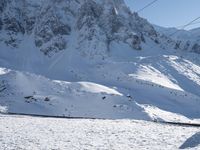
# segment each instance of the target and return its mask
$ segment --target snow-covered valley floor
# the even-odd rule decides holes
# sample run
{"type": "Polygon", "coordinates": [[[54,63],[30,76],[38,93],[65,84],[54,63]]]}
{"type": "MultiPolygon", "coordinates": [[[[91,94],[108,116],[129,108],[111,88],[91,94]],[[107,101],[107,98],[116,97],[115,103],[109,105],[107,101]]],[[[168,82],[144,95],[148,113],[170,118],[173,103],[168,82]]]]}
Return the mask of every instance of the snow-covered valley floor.
{"type": "Polygon", "coordinates": [[[32,149],[36,150],[39,149],[45,150],[50,149],[58,150],[57,149],[65,150],[82,149],[125,149],[123,150],[134,149],[138,150],[145,149],[154,149],[152,150],[161,149],[167,149],[171,150],[178,149],[200,149],[200,137],[199,128],[182,126],[167,125],[163,124],[154,123],[146,121],[126,120],[100,120],[78,119],[67,119],[45,118],[34,117],[24,116],[14,116],[0,115],[0,150],[19,149],[27,150],[32,149]]]}

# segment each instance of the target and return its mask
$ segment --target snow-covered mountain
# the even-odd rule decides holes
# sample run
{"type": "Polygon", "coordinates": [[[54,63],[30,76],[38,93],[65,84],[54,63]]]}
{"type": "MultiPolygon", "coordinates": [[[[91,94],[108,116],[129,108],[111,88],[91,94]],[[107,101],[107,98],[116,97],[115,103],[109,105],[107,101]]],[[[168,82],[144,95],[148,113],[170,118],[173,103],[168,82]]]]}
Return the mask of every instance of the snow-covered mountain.
{"type": "Polygon", "coordinates": [[[196,28],[194,29],[188,30],[173,28],[167,28],[155,25],[154,26],[155,30],[162,34],[167,35],[165,36],[170,36],[170,34],[173,39],[186,40],[190,40],[195,41],[200,39],[200,28],[196,28]],[[176,34],[172,34],[174,33],[176,32],[176,34]]]}
{"type": "Polygon", "coordinates": [[[86,117],[113,118],[128,118],[143,119],[147,120],[156,119],[183,121],[187,121],[200,118],[200,59],[199,54],[190,52],[191,50],[184,51],[182,47],[177,47],[177,40],[162,34],[155,29],[146,19],[139,17],[137,13],[132,13],[122,0],[21,0],[1,0],[0,5],[0,104],[0,109],[4,111],[21,113],[53,115],[60,115],[86,117]]]}
{"type": "Polygon", "coordinates": [[[175,47],[176,49],[180,49],[189,51],[197,53],[200,53],[200,28],[193,29],[189,30],[186,30],[174,28],[166,28],[155,25],[154,26],[155,29],[161,37],[163,35],[170,37],[170,39],[172,39],[176,42],[175,47]]]}
{"type": "Polygon", "coordinates": [[[94,0],[70,0],[55,0],[49,1],[41,0],[37,1],[25,0],[12,0],[8,1],[2,1],[1,12],[1,29],[6,32],[2,35],[1,40],[9,46],[16,47],[23,43],[27,36],[33,38],[34,45],[46,55],[51,55],[62,50],[67,49],[71,46],[72,40],[76,48],[87,46],[88,51],[88,55],[92,55],[92,53],[99,53],[104,56],[104,51],[109,49],[109,44],[110,42],[119,40],[130,45],[132,47],[136,49],[141,49],[141,43],[143,40],[143,34],[150,35],[148,36],[156,37],[156,33],[153,27],[145,20],[141,18],[135,13],[132,14],[123,1],[119,0],[100,0],[102,1],[94,0]]]}

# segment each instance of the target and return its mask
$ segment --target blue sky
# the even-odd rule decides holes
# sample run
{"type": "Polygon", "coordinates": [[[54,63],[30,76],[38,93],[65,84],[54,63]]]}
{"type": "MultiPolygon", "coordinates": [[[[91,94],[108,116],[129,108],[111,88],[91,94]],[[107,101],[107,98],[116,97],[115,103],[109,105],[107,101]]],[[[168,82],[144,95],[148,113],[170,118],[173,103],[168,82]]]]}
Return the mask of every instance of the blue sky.
{"type": "MultiPolygon", "coordinates": [[[[157,2],[152,5],[141,12],[140,11],[139,15],[145,18],[150,22],[158,25],[168,27],[172,27],[181,26],[186,24],[196,18],[200,16],[200,0],[158,0],[157,2]]],[[[138,10],[142,8],[147,4],[153,1],[154,0],[125,0],[128,5],[133,11],[138,10]]],[[[200,27],[200,19],[199,20],[195,22],[199,22],[199,23],[190,26],[185,29],[191,29],[193,28],[200,27]]]]}

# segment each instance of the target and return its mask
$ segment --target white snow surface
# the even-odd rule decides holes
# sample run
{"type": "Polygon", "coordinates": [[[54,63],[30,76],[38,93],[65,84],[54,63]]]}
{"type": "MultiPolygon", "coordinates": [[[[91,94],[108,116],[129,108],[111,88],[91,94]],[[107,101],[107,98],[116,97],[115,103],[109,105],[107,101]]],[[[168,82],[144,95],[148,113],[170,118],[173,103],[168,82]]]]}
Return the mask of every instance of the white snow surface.
{"type": "Polygon", "coordinates": [[[200,138],[199,129],[200,128],[169,125],[155,123],[143,121],[127,120],[107,120],[69,119],[42,118],[34,117],[16,116],[12,116],[0,115],[0,149],[4,150],[23,149],[29,150],[56,149],[68,149],[72,150],[85,149],[97,149],[102,150],[109,149],[118,150],[122,149],[131,150],[133,149],[138,150],[146,150],[148,149],[161,150],[159,149],[166,150],[187,149],[196,150],[200,149],[200,138]]]}
{"type": "Polygon", "coordinates": [[[154,123],[150,121],[165,122],[175,122],[200,124],[200,61],[199,30],[186,31],[179,32],[178,36],[169,37],[160,33],[169,33],[166,29],[156,27],[158,33],[147,20],[139,17],[137,13],[132,13],[122,0],[22,0],[2,0],[0,4],[0,150],[19,149],[71,149],[117,149],[127,150],[132,149],[140,150],[145,149],[165,149],[169,150],[184,149],[200,149],[200,136],[199,129],[194,127],[154,123]],[[58,117],[95,118],[97,119],[67,119],[32,117],[36,115],[41,115],[58,117]],[[192,40],[190,44],[187,39],[192,40]]]}
{"type": "Polygon", "coordinates": [[[1,69],[0,79],[1,81],[1,98],[0,105],[8,112],[62,116],[109,118],[117,119],[128,118],[150,120],[155,119],[184,122],[192,121],[197,122],[200,117],[200,95],[199,91],[200,87],[200,65],[199,55],[182,51],[174,50],[164,50],[157,48],[151,42],[147,43],[153,46],[152,48],[144,44],[145,50],[137,51],[123,43],[112,42],[110,46],[109,56],[103,60],[84,57],[75,49],[64,51],[50,58],[45,56],[31,44],[31,39],[26,38],[28,42],[18,49],[12,49],[2,44],[0,45],[1,49],[6,49],[6,51],[0,51],[1,64],[4,68],[1,69]]]}
{"type": "Polygon", "coordinates": [[[15,5],[19,1],[13,1],[2,15],[5,17],[9,14],[11,18],[11,23],[5,23],[0,33],[0,111],[5,112],[61,116],[84,117],[91,117],[117,119],[123,119],[127,118],[145,120],[153,120],[153,119],[170,121],[191,122],[199,122],[200,116],[200,56],[199,54],[171,48],[170,43],[162,47],[166,41],[160,41],[161,44],[156,43],[156,33],[151,24],[128,9],[122,0],[107,1],[94,0],[96,1],[83,1],[79,0],[67,1],[62,0],[58,1],[54,4],[40,0],[41,2],[29,1],[20,1],[33,3],[35,5],[30,5],[26,3],[27,7],[26,12],[20,13],[15,12],[15,5]],[[35,12],[37,19],[33,30],[23,34],[20,29],[10,26],[16,23],[12,15],[17,15],[20,23],[20,15],[25,14],[23,17],[31,19],[34,11],[28,10],[33,8],[39,12],[35,12]],[[64,49],[57,51],[56,46],[62,48],[62,39],[66,39],[66,46],[64,49]],[[70,29],[67,33],[66,28],[61,28],[57,29],[57,24],[61,26],[69,25],[70,29]],[[102,12],[104,16],[98,17],[98,12],[102,12]],[[38,18],[38,13],[46,14],[38,18]],[[7,31],[8,30],[19,30],[19,32],[7,31]],[[39,39],[39,47],[35,46],[39,39]],[[40,27],[43,34],[39,35],[40,27]],[[49,17],[53,13],[55,15],[53,18],[49,17]],[[116,12],[111,11],[114,6],[116,12]],[[142,40],[141,35],[143,35],[144,40],[142,40]],[[49,54],[44,54],[50,50],[49,54]],[[41,3],[45,5],[40,7],[41,3]],[[37,28],[39,31],[35,33],[37,28]]]}
{"type": "MultiPolygon", "coordinates": [[[[42,75],[38,75],[36,70],[34,74],[34,66],[30,63],[26,63],[29,69],[33,68],[32,73],[21,71],[10,70],[2,68],[0,77],[1,85],[1,97],[0,106],[6,108],[4,111],[16,113],[35,114],[61,116],[84,117],[91,117],[117,119],[127,118],[149,120],[160,120],[182,122],[199,122],[200,114],[200,96],[199,92],[200,86],[200,71],[198,54],[193,54],[186,52],[181,52],[156,49],[150,49],[138,52],[121,43],[113,43],[110,53],[110,57],[102,61],[97,61],[86,58],[75,58],[80,55],[72,55],[73,59],[71,57],[70,65],[60,67],[69,61],[63,56],[56,65],[46,73],[46,69],[52,64],[45,60],[44,64],[37,65],[37,69],[40,70],[42,75]]],[[[67,55],[66,51],[61,55],[67,55]]],[[[14,66],[11,60],[10,64],[14,66]]]]}

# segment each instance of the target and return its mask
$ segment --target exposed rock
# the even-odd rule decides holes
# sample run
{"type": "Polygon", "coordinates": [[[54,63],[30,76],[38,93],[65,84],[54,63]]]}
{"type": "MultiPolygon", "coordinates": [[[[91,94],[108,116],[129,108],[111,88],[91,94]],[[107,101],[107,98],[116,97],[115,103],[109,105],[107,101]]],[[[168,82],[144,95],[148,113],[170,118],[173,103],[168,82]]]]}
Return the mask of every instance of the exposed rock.
{"type": "Polygon", "coordinates": [[[4,10],[6,6],[6,1],[8,0],[1,0],[0,3],[0,12],[2,13],[4,10]]]}
{"type": "Polygon", "coordinates": [[[194,44],[192,48],[192,51],[196,53],[199,53],[200,55],[200,45],[198,44],[194,44]]]}
{"type": "Polygon", "coordinates": [[[50,101],[50,98],[49,97],[45,97],[44,101],[50,101]]]}
{"type": "Polygon", "coordinates": [[[3,23],[0,17],[0,29],[1,31],[3,27],[3,23]]]}
{"type": "Polygon", "coordinates": [[[23,35],[27,35],[32,36],[35,44],[38,49],[46,55],[51,56],[62,50],[67,49],[71,43],[69,41],[75,40],[77,49],[84,49],[80,52],[85,56],[94,57],[97,55],[106,58],[110,43],[114,41],[119,42],[123,42],[127,44],[135,50],[143,50],[142,43],[145,43],[148,39],[159,45],[161,48],[166,49],[166,45],[167,45],[176,49],[180,49],[189,50],[197,53],[199,50],[198,46],[190,42],[178,42],[166,36],[160,35],[148,21],[142,18],[136,13],[131,11],[125,4],[124,0],[70,0],[54,0],[50,1],[44,0],[31,1],[27,0],[0,0],[0,30],[5,30],[9,36],[2,37],[0,41],[2,41],[8,45],[13,47],[17,47],[23,39],[23,35]],[[70,36],[75,32],[76,37],[70,36]]]}
{"type": "Polygon", "coordinates": [[[17,18],[13,18],[5,17],[3,21],[4,27],[4,29],[10,31],[18,33],[23,33],[24,35],[25,31],[21,24],[18,20],[15,19],[17,18]]]}

